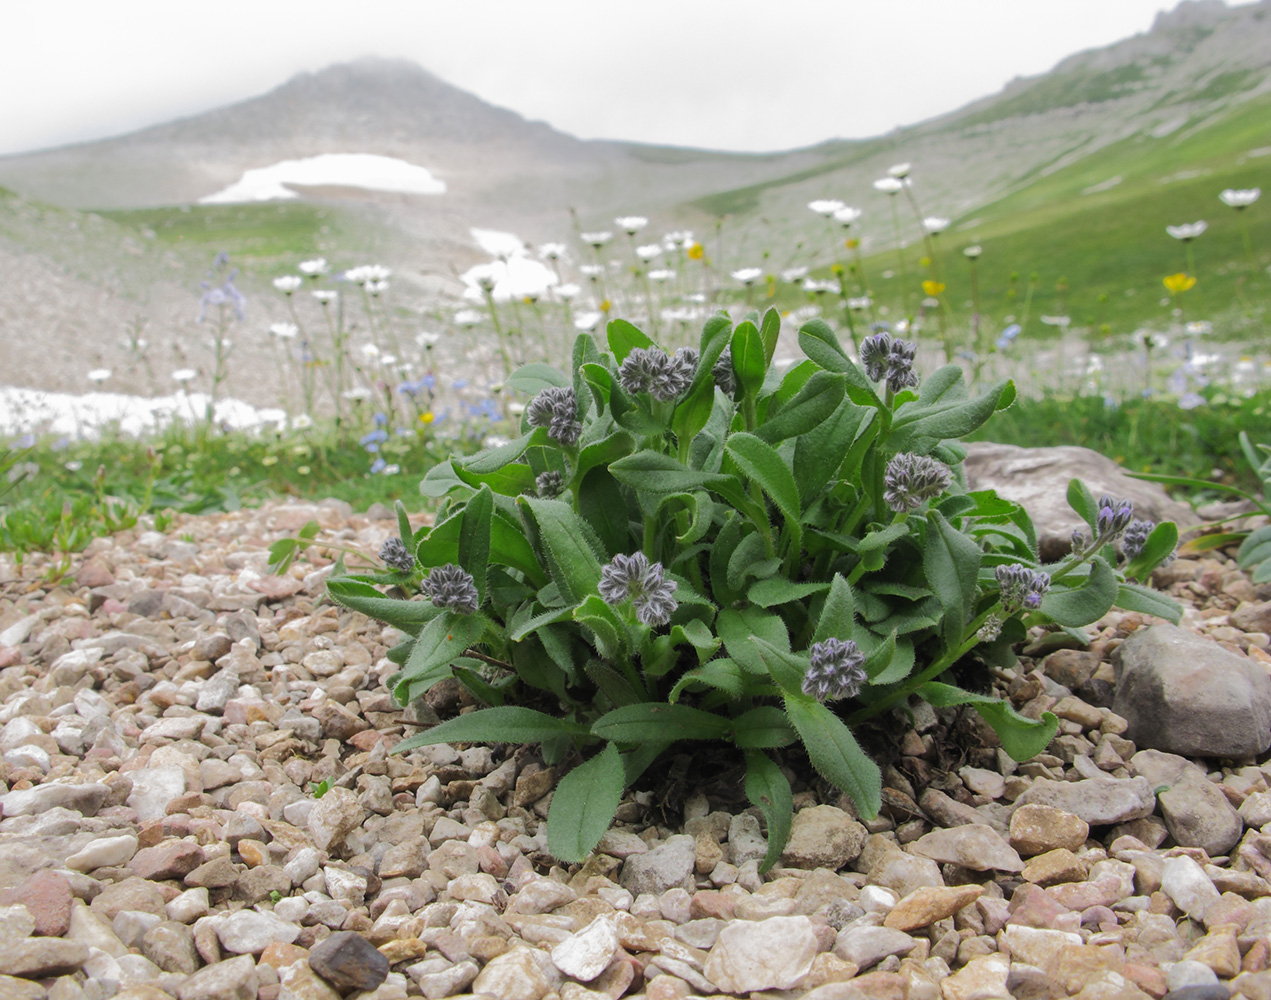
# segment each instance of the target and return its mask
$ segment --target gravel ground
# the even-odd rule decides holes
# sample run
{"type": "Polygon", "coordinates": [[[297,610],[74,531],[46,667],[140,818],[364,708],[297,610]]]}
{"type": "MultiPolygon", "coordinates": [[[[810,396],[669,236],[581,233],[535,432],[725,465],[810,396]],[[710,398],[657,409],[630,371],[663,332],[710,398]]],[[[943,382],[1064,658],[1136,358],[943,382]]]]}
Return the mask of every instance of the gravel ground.
{"type": "Polygon", "coordinates": [[[1055,711],[1062,728],[1045,754],[1017,766],[973,716],[915,706],[912,726],[886,747],[884,812],[867,823],[793,756],[795,830],[779,867],[758,875],[766,841],[760,818],[728,782],[634,791],[621,804],[618,821],[583,866],[561,867],[548,855],[543,821],[557,775],[531,748],[436,746],[397,758],[386,753],[398,740],[458,708],[458,692],[441,686],[426,706],[398,711],[382,685],[398,633],[321,600],[329,566],[314,550],[284,578],[267,576],[267,545],[315,517],[344,544],[375,552],[395,524],[330,501],[176,519],[166,534],[141,530],[95,541],[58,584],[47,583],[48,557],[0,568],[0,1000],[190,1000],[487,997],[508,1000],[714,996],[984,1000],[988,998],[1271,997],[1271,598],[1222,557],[1176,561],[1158,581],[1189,606],[1181,629],[1116,611],[1097,623],[1089,650],[1036,648],[990,681],[1025,714],[1055,711]]]}

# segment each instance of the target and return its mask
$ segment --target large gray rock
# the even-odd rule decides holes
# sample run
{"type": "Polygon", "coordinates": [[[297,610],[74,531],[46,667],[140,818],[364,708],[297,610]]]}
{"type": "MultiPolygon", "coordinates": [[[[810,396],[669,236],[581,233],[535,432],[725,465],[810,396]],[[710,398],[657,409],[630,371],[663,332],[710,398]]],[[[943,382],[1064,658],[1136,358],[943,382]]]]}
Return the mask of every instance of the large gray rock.
{"type": "Polygon", "coordinates": [[[1167,623],[1138,629],[1112,654],[1117,686],[1112,710],[1130,723],[1124,736],[1140,746],[1187,756],[1244,758],[1260,756],[1271,747],[1271,678],[1258,664],[1222,648],[1211,640],[1167,623]]]}
{"type": "Polygon", "coordinates": [[[1161,485],[1131,478],[1113,461],[1090,449],[1074,446],[1027,448],[1012,445],[977,442],[966,445],[968,454],[963,468],[971,490],[994,489],[1000,497],[1022,504],[1034,521],[1043,560],[1055,561],[1070,551],[1072,531],[1081,530],[1089,535],[1089,529],[1066,502],[1068,482],[1074,478],[1081,479],[1096,498],[1105,494],[1131,500],[1136,518],[1155,521],[1172,520],[1182,529],[1200,522],[1189,507],[1170,498],[1161,485]]]}

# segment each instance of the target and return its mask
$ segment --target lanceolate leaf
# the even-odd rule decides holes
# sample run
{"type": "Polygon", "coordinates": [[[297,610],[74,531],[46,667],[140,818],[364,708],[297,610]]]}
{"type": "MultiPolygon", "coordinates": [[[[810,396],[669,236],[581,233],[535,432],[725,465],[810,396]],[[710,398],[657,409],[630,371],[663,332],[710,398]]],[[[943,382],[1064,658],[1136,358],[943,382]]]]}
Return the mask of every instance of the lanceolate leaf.
{"type": "Polygon", "coordinates": [[[746,768],[745,788],[748,799],[764,813],[768,831],[768,845],[765,857],[761,863],[760,872],[766,871],[773,866],[780,857],[789,838],[792,826],[793,806],[791,789],[788,781],[780,769],[762,750],[755,749],[745,752],[746,768]]]}
{"type": "Polygon", "coordinates": [[[614,319],[609,322],[607,328],[608,342],[610,350],[619,366],[633,349],[640,348],[646,349],[655,346],[649,337],[629,322],[621,319],[614,319]]]}
{"type": "Polygon", "coordinates": [[[1101,556],[1096,556],[1092,562],[1090,574],[1085,584],[1077,589],[1057,591],[1053,590],[1043,597],[1041,611],[1058,624],[1070,627],[1079,627],[1093,623],[1105,615],[1117,599],[1119,586],[1115,573],[1101,556]]]}
{"type": "Polygon", "coordinates": [[[964,628],[975,604],[978,588],[978,573],[982,552],[974,541],[956,529],[937,511],[931,511],[928,516],[928,527],[924,558],[924,569],[929,583],[943,609],[942,635],[946,647],[952,648],[961,641],[964,628]]]}
{"type": "Polygon", "coordinates": [[[668,696],[668,702],[675,703],[683,690],[692,684],[699,683],[723,692],[731,698],[737,698],[742,695],[744,688],[744,680],[741,668],[730,658],[721,657],[709,661],[684,673],[675,684],[668,696]]]}
{"type": "Polygon", "coordinates": [[[787,627],[778,614],[757,608],[748,607],[739,609],[729,608],[722,609],[716,620],[716,630],[728,653],[746,672],[767,675],[768,669],[754,640],[758,638],[782,651],[788,651],[790,643],[787,627]]]}
{"type": "Polygon", "coordinates": [[[758,637],[752,637],[751,641],[758,650],[761,659],[768,673],[780,688],[790,694],[801,694],[803,681],[809,667],[809,660],[807,654],[797,654],[778,647],[758,637]]]}
{"type": "Polygon", "coordinates": [[[597,591],[601,570],[600,563],[590,545],[583,525],[571,507],[561,501],[522,497],[517,502],[529,510],[537,525],[544,544],[550,551],[559,574],[555,580],[565,600],[575,605],[597,591]]]}
{"type": "Polygon", "coordinates": [[[621,707],[607,713],[592,724],[591,731],[593,735],[618,743],[631,744],[660,740],[710,740],[728,738],[732,729],[731,719],[684,705],[651,702],[621,707]]]}
{"type": "Polygon", "coordinates": [[[832,637],[845,641],[852,637],[855,611],[855,601],[851,587],[843,576],[836,573],[831,582],[830,591],[820,614],[813,639],[813,643],[820,642],[832,637]]]}
{"type": "Polygon", "coordinates": [[[536,743],[558,736],[586,735],[586,726],[523,707],[505,706],[485,709],[456,717],[431,728],[395,746],[391,752],[399,753],[422,746],[454,742],[481,743],[536,743]]]}
{"type": "Polygon", "coordinates": [[[427,601],[406,601],[383,597],[373,586],[340,577],[333,577],[328,580],[328,595],[339,604],[360,612],[412,635],[418,635],[425,624],[438,616],[441,612],[427,601]]]}
{"type": "Polygon", "coordinates": [[[1067,490],[1067,501],[1069,505],[1087,524],[1094,533],[1097,529],[1097,505],[1089,490],[1081,480],[1074,478],[1069,483],[1067,490]]]}
{"type": "Polygon", "coordinates": [[[862,751],[848,727],[824,705],[809,697],[786,694],[785,702],[789,717],[807,749],[811,762],[823,776],[851,798],[863,819],[873,819],[881,808],[881,773],[877,765],[862,751]]]}
{"type": "Polygon", "coordinates": [[[486,579],[491,547],[491,525],[493,514],[493,495],[489,485],[483,485],[464,508],[458,551],[458,564],[472,576],[479,595],[479,603],[484,603],[487,595],[486,579]]]}
{"type": "Polygon", "coordinates": [[[1150,614],[1178,624],[1182,615],[1182,606],[1171,597],[1149,587],[1127,582],[1119,585],[1115,602],[1115,606],[1124,610],[1150,614]]]}
{"type": "Polygon", "coordinates": [[[814,373],[799,391],[778,413],[755,430],[756,435],[771,444],[813,431],[837,409],[844,399],[844,378],[840,375],[823,371],[814,373]]]}
{"type": "Polygon", "coordinates": [[[589,855],[609,827],[620,802],[625,785],[624,765],[614,743],[608,743],[599,753],[570,772],[560,781],[553,796],[548,816],[548,847],[554,858],[569,863],[580,863],[589,855]]]}
{"type": "Polygon", "coordinates": [[[733,720],[733,738],[738,746],[749,749],[772,748],[788,745],[796,740],[797,736],[784,712],[772,705],[763,705],[744,713],[733,720]]]}
{"type": "Polygon", "coordinates": [[[480,639],[488,621],[479,614],[465,615],[447,611],[430,621],[420,633],[403,668],[397,675],[394,693],[399,703],[403,705],[422,695],[437,682],[450,675],[450,664],[464,653],[469,646],[480,639]]]}
{"type": "Polygon", "coordinates": [[[774,502],[793,530],[798,530],[801,505],[797,487],[790,469],[773,447],[754,435],[743,432],[736,432],[729,437],[726,450],[748,478],[755,482],[774,502]]]}
{"type": "Polygon", "coordinates": [[[767,368],[766,353],[760,331],[753,323],[746,321],[737,326],[733,333],[731,344],[731,354],[734,371],[743,395],[753,398],[757,396],[762,386],[767,368]]]}
{"type": "Polygon", "coordinates": [[[1172,522],[1166,521],[1155,525],[1140,552],[1122,568],[1125,576],[1140,580],[1146,580],[1154,568],[1176,551],[1178,540],[1177,526],[1172,522]]]}
{"type": "Polygon", "coordinates": [[[930,682],[921,686],[917,693],[935,708],[966,704],[972,705],[997,734],[1006,752],[1016,761],[1025,761],[1042,752],[1057,732],[1058,720],[1053,713],[1043,711],[1041,719],[1031,719],[1019,714],[1007,702],[987,696],[965,691],[955,686],[936,682],[930,682]]]}
{"type": "Polygon", "coordinates": [[[765,368],[771,365],[779,337],[781,325],[780,315],[775,307],[770,307],[764,314],[760,326],[760,335],[764,346],[765,360],[765,368]]]}
{"type": "Polygon", "coordinates": [[[544,363],[536,362],[524,365],[511,374],[508,378],[506,384],[508,388],[524,393],[532,398],[547,387],[570,387],[570,380],[558,370],[544,363]]]}

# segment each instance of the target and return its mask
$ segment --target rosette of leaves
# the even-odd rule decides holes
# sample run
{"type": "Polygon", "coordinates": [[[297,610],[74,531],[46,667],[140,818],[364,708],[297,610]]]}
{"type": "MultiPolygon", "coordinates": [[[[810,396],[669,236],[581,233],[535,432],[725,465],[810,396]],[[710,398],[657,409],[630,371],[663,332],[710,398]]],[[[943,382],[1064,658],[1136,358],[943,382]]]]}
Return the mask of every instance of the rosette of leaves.
{"type": "MultiPolygon", "coordinates": [[[[680,741],[731,742],[745,761],[745,792],[767,818],[767,868],[779,858],[791,827],[791,787],[769,752],[801,741],[814,767],[871,818],[881,804],[880,768],[860,748],[851,726],[917,697],[938,706],[971,705],[994,728],[1009,755],[1023,761],[1045,748],[1057,729],[1054,715],[1025,719],[1004,702],[951,684],[950,669],[967,655],[1005,664],[1030,623],[1077,629],[1098,619],[1115,603],[1178,619],[1178,609],[1152,592],[1125,581],[1108,546],[1092,546],[1061,566],[1041,567],[1034,529],[1023,509],[989,491],[967,492],[959,472],[964,453],[957,441],[1015,398],[1009,380],[972,396],[957,366],[940,367],[915,388],[873,382],[822,321],[812,321],[798,332],[805,359],[783,370],[773,365],[780,318],[771,310],[735,325],[722,313],[706,322],[691,372],[671,395],[626,389],[621,366],[634,351],[659,351],[644,333],[621,319],[609,323],[605,341],[579,336],[568,372],[532,363],[509,377],[509,389],[559,402],[572,389],[582,430],[566,444],[525,420],[514,441],[428,470],[420,489],[443,502],[432,529],[413,536],[403,518],[402,541],[417,559],[413,574],[395,574],[390,582],[410,593],[433,567],[463,567],[476,588],[478,609],[470,615],[382,595],[373,584],[386,577],[348,575],[328,581],[331,597],[409,633],[388,656],[401,667],[387,682],[403,706],[453,675],[486,705],[403,741],[396,752],[435,742],[538,742],[548,763],[581,761],[559,781],[548,816],[548,847],[561,861],[580,862],[604,834],[624,792],[659,755],[680,741]],[[675,584],[669,622],[648,625],[624,602],[606,603],[600,586],[607,564],[637,552],[675,584]],[[1009,564],[1049,573],[1049,588],[1031,607],[1015,607],[1000,589],[996,569],[1009,564]],[[818,648],[819,670],[836,657],[866,682],[841,701],[821,702],[814,693],[846,690],[833,684],[803,685],[818,648]],[[889,506],[896,485],[888,463],[904,453],[903,467],[923,472],[923,498],[889,506]],[[716,386],[722,356],[731,369],[728,394],[716,386]],[[551,498],[535,489],[550,472],[551,498]]],[[[1140,570],[1174,549],[1173,525],[1160,525],[1137,556],[1140,570]]],[[[1069,493],[1094,527],[1099,510],[1077,483],[1069,493]]],[[[631,386],[668,365],[641,354],[631,386]]]]}

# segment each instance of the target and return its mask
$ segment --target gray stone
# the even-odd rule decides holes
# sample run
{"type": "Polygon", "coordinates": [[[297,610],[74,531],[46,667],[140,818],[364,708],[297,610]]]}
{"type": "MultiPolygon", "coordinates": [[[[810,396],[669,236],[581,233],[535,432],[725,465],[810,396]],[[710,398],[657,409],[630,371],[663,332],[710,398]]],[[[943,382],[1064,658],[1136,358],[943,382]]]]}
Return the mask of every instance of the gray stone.
{"type": "Polygon", "coordinates": [[[609,965],[619,948],[619,940],[612,919],[606,916],[599,916],[584,928],[553,947],[551,951],[551,959],[560,972],[581,982],[589,982],[597,978],[609,965]]]}
{"type": "Polygon", "coordinates": [[[696,854],[694,837],[677,834],[647,853],[628,857],[623,864],[619,883],[634,895],[647,892],[658,895],[673,887],[691,887],[696,854]]]}
{"type": "Polygon", "coordinates": [[[206,919],[212,920],[218,938],[225,950],[237,954],[259,954],[272,940],[290,944],[294,942],[300,931],[299,927],[281,920],[269,914],[248,910],[240,910],[206,919]]]}
{"type": "Polygon", "coordinates": [[[1110,825],[1144,817],[1153,814],[1156,804],[1152,787],[1146,779],[1141,777],[1122,779],[1108,777],[1104,778],[1089,778],[1071,782],[1037,778],[1016,801],[1017,806],[1028,804],[1049,805],[1072,813],[1092,827],[1110,825]]]}
{"type": "Polygon", "coordinates": [[[1171,499],[1161,485],[1131,478],[1119,465],[1095,451],[1077,446],[1030,448],[974,441],[965,445],[968,455],[963,467],[970,490],[994,489],[1001,497],[1021,504],[1028,511],[1036,528],[1042,561],[1055,561],[1071,550],[1071,536],[1074,529],[1089,533],[1089,527],[1066,503],[1068,482],[1079,477],[1095,497],[1106,494],[1125,498],[1133,502],[1135,518],[1157,521],[1173,520],[1182,528],[1199,523],[1198,517],[1187,505],[1171,499]]]}
{"type": "Polygon", "coordinates": [[[328,789],[309,814],[307,825],[317,849],[327,851],[336,850],[342,846],[347,836],[360,827],[366,815],[355,793],[349,789],[338,786],[328,789]]]}
{"type": "Polygon", "coordinates": [[[767,854],[767,842],[761,833],[758,820],[750,813],[739,813],[732,817],[729,824],[728,847],[728,855],[731,863],[738,866],[752,860],[762,860],[767,854]]]}
{"type": "Polygon", "coordinates": [[[990,826],[969,824],[947,829],[937,829],[927,833],[909,846],[911,852],[938,862],[953,864],[976,871],[995,870],[1016,873],[1023,870],[1024,864],[1018,853],[990,826]]]}
{"type": "Polygon", "coordinates": [[[109,786],[97,783],[79,785],[65,784],[55,782],[38,785],[32,788],[12,791],[0,796],[0,808],[6,818],[42,814],[53,808],[65,808],[87,816],[95,816],[112,794],[109,786]]]}
{"type": "Polygon", "coordinates": [[[1140,746],[1189,756],[1253,758],[1271,749],[1271,676],[1256,663],[1228,651],[1206,638],[1167,623],[1137,629],[1112,655],[1117,684],[1113,710],[1130,724],[1124,736],[1140,746]]]}
{"type": "Polygon", "coordinates": [[[177,989],[178,1000],[256,1000],[259,986],[255,963],[250,955],[241,955],[235,958],[209,965],[190,976],[177,989]]]}
{"type": "Polygon", "coordinates": [[[863,971],[892,955],[903,956],[909,953],[918,943],[917,939],[902,931],[880,926],[860,925],[849,925],[838,932],[833,953],[840,958],[854,963],[863,971]]]}
{"type": "Polygon", "coordinates": [[[132,789],[127,799],[128,806],[135,810],[141,823],[165,817],[168,803],[184,794],[187,788],[185,771],[175,764],[135,770],[129,773],[132,784],[132,789]]]}
{"type": "Polygon", "coordinates": [[[125,865],[138,850],[138,839],[130,834],[117,836],[96,838],[90,841],[80,850],[66,858],[67,867],[76,871],[88,872],[100,867],[125,865]]]}
{"type": "Polygon", "coordinates": [[[739,994],[765,990],[785,990],[795,988],[808,973],[819,950],[819,941],[812,920],[805,916],[773,916],[761,921],[731,921],[720,933],[703,966],[703,973],[721,992],[739,994]]]}
{"type": "Polygon", "coordinates": [[[142,954],[164,972],[191,976],[199,967],[199,961],[191,929],[184,924],[169,920],[165,920],[150,928],[143,936],[140,943],[142,954]]]}
{"type": "Polygon", "coordinates": [[[791,833],[782,855],[783,863],[795,867],[808,869],[825,868],[837,871],[859,856],[868,835],[866,828],[844,811],[829,805],[816,805],[799,810],[794,816],[791,833]]]}
{"type": "Polygon", "coordinates": [[[1181,847],[1202,847],[1212,857],[1224,855],[1240,840],[1244,827],[1242,818],[1217,785],[1203,777],[1188,775],[1181,781],[1158,794],[1158,801],[1169,832],[1181,847]]]}

